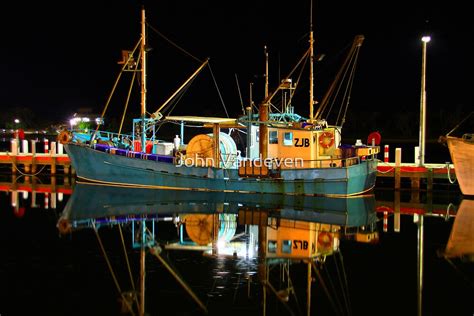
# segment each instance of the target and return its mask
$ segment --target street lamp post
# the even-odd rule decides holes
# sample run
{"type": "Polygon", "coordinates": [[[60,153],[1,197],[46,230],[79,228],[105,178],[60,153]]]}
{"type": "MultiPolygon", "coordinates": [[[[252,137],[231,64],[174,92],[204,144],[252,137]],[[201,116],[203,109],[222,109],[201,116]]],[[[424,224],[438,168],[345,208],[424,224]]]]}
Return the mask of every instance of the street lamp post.
{"type": "Polygon", "coordinates": [[[426,82],[426,59],[427,43],[431,40],[430,36],[423,36],[421,40],[422,40],[422,62],[421,81],[421,85],[420,108],[420,119],[419,142],[419,165],[423,167],[425,160],[425,141],[426,135],[425,137],[426,127],[426,90],[425,86],[426,82]]]}

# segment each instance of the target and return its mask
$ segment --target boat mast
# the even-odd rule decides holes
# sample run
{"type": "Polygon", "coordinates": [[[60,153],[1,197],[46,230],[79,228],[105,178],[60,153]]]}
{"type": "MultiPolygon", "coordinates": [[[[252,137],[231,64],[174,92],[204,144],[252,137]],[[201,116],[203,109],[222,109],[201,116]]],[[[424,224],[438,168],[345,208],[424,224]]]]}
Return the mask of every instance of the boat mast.
{"type": "Polygon", "coordinates": [[[269,55],[267,50],[267,46],[264,46],[265,58],[266,63],[265,74],[265,96],[264,94],[265,100],[268,96],[269,92],[269,55]]]}
{"type": "Polygon", "coordinates": [[[264,101],[260,104],[259,109],[259,121],[261,122],[259,125],[259,149],[260,159],[265,160],[268,156],[268,127],[265,122],[269,120],[269,106],[270,100],[268,96],[268,55],[267,50],[265,45],[266,72],[265,75],[265,96],[264,101]]]}
{"type": "Polygon", "coordinates": [[[310,49],[310,76],[309,81],[310,89],[309,94],[310,92],[309,99],[309,121],[313,123],[314,117],[313,113],[314,99],[314,83],[313,62],[314,54],[313,45],[314,41],[313,36],[312,9],[313,3],[311,0],[310,11],[310,35],[309,39],[310,49]]]}
{"type": "Polygon", "coordinates": [[[141,17],[141,43],[140,48],[141,54],[140,52],[141,60],[141,119],[142,123],[141,130],[141,144],[142,152],[146,152],[146,124],[145,120],[146,110],[146,40],[145,27],[146,23],[145,16],[145,10],[142,6],[141,17]]]}

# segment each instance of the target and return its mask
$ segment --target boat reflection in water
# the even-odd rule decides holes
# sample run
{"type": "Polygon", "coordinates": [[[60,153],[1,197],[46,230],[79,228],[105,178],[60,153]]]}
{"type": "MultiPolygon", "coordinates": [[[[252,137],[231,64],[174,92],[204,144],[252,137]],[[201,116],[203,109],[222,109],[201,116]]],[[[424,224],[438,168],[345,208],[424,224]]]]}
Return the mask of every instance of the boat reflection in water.
{"type": "Polygon", "coordinates": [[[322,285],[334,309],[347,311],[349,303],[342,282],[342,286],[339,300],[335,300],[320,271],[329,255],[339,259],[341,275],[345,275],[344,267],[340,253],[340,240],[347,239],[362,242],[377,242],[375,195],[368,195],[351,198],[335,198],[308,196],[290,196],[266,194],[240,194],[232,193],[141,189],[91,185],[78,183],[57,223],[60,233],[68,235],[87,228],[94,229],[110,271],[114,275],[113,269],[101,239],[101,227],[112,229],[118,227],[120,238],[116,241],[125,240],[122,230],[125,226],[131,234],[131,249],[128,254],[140,254],[140,285],[134,290],[124,291],[116,284],[125,311],[144,314],[153,299],[149,297],[150,303],[145,303],[145,291],[149,286],[151,272],[145,285],[145,256],[154,257],[173,276],[175,280],[194,301],[202,312],[206,313],[213,308],[212,293],[198,293],[182,278],[169,259],[170,253],[185,250],[194,250],[206,257],[218,260],[239,260],[240,264],[253,262],[237,284],[232,285],[237,293],[238,288],[246,288],[248,302],[254,307],[260,305],[262,314],[271,313],[270,309],[285,310],[291,314],[301,314],[304,309],[309,316],[312,301],[311,294],[315,283],[322,285]],[[166,230],[165,225],[171,226],[175,235],[165,240],[160,233],[166,230]],[[294,275],[294,271],[299,271],[301,275],[294,275]],[[203,301],[207,295],[207,304],[203,301]]]}
{"type": "Polygon", "coordinates": [[[444,258],[449,259],[457,258],[468,261],[474,261],[474,199],[463,199],[460,204],[457,212],[445,250],[440,253],[444,258]]]}

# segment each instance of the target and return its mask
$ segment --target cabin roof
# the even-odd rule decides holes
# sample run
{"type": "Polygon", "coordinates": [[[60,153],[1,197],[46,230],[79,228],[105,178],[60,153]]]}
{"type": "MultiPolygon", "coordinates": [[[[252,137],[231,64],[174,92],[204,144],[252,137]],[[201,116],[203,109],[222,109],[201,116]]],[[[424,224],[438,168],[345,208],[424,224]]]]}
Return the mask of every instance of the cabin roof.
{"type": "Polygon", "coordinates": [[[236,124],[237,120],[238,119],[232,118],[208,117],[194,116],[166,116],[165,118],[166,120],[175,121],[181,121],[192,122],[203,123],[224,124],[236,124]]]}

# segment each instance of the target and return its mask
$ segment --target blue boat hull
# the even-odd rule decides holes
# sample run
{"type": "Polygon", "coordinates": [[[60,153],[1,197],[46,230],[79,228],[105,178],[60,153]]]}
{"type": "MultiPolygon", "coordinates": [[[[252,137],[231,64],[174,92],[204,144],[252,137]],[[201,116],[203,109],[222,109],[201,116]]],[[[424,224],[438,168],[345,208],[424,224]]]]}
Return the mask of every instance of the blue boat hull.
{"type": "Polygon", "coordinates": [[[122,217],[127,218],[149,216],[163,217],[179,214],[210,214],[218,212],[236,214],[241,210],[246,210],[268,212],[272,217],[353,227],[366,226],[376,221],[375,198],[373,194],[362,195],[351,198],[335,198],[319,196],[308,196],[261,194],[247,194],[219,192],[208,192],[173,190],[155,190],[151,189],[96,185],[78,183],[74,189],[73,193],[62,213],[62,218],[66,219],[71,222],[84,222],[90,219],[95,219],[111,217],[115,218],[122,217]]]}
{"type": "Polygon", "coordinates": [[[192,167],[180,166],[168,161],[151,160],[145,155],[139,158],[105,152],[81,144],[69,143],[65,147],[77,176],[83,180],[98,183],[145,187],[163,189],[176,189],[227,192],[252,193],[271,193],[305,195],[338,196],[347,196],[361,194],[370,190],[375,187],[377,160],[368,160],[346,167],[298,169],[282,169],[278,177],[264,177],[260,178],[248,177],[240,177],[237,169],[225,169],[209,167],[192,167]]]}

